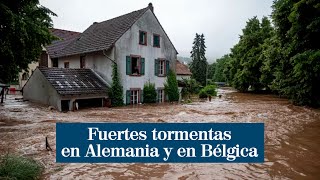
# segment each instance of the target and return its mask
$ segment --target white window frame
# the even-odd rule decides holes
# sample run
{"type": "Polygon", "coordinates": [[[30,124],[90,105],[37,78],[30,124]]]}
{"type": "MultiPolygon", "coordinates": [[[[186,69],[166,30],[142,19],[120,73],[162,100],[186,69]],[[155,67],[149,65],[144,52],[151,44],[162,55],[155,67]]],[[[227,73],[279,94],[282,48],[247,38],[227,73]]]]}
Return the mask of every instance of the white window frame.
{"type": "Polygon", "coordinates": [[[139,102],[139,90],[130,90],[130,94],[131,92],[130,97],[130,103],[133,104],[138,104],[139,102]]]}

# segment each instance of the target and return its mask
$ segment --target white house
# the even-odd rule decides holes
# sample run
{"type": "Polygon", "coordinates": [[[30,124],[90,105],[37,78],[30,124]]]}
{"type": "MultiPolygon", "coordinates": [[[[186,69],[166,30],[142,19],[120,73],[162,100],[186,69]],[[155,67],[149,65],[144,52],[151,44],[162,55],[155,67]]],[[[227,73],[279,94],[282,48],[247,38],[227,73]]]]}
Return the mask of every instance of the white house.
{"type": "Polygon", "coordinates": [[[95,22],[75,39],[62,49],[55,52],[50,58],[57,61],[57,66],[61,68],[87,68],[92,69],[96,72],[110,85],[112,82],[112,67],[113,63],[117,63],[120,74],[121,82],[123,86],[124,101],[128,104],[136,104],[141,102],[142,90],[145,82],[155,83],[160,103],[165,100],[164,91],[164,84],[169,68],[175,70],[177,55],[178,53],[154,13],[152,4],[150,2],[147,7],[103,22],[95,22]]]}

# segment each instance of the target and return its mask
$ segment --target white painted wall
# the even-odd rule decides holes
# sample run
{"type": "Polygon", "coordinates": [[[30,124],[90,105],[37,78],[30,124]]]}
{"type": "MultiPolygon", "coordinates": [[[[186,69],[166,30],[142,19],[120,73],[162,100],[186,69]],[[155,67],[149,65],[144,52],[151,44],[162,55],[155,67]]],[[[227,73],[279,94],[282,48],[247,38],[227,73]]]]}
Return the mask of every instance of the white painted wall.
{"type": "Polygon", "coordinates": [[[69,62],[69,68],[80,68],[80,55],[73,55],[75,56],[71,56],[60,58],[59,57],[58,63],[58,67],[60,68],[64,68],[64,64],[65,62],[69,62]]]}
{"type": "Polygon", "coordinates": [[[46,105],[50,105],[61,111],[61,105],[60,96],[44,76],[39,69],[35,69],[34,73],[26,84],[23,89],[23,98],[30,101],[43,104],[46,105]]]}
{"type": "Polygon", "coordinates": [[[131,88],[139,88],[143,89],[144,84],[149,81],[156,84],[156,88],[163,88],[167,77],[159,77],[154,75],[154,60],[160,58],[170,60],[170,68],[175,70],[176,58],[176,52],[172,44],[171,44],[151,10],[148,10],[115,44],[115,58],[118,64],[121,75],[121,80],[123,85],[124,103],[125,99],[126,90],[129,90],[131,88]],[[126,57],[131,55],[138,55],[145,58],[145,75],[141,76],[132,76],[126,75],[126,57]],[[139,44],[139,30],[147,32],[147,46],[139,44]],[[160,48],[153,47],[153,34],[160,34],[160,48]]]}

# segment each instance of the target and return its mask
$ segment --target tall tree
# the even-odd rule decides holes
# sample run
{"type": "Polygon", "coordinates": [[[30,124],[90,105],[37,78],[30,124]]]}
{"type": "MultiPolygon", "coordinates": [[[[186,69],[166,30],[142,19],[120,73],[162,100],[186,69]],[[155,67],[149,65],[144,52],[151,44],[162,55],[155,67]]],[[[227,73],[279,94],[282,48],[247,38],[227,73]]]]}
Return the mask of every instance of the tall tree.
{"type": "Polygon", "coordinates": [[[200,34],[196,34],[196,36],[194,40],[192,49],[191,54],[192,61],[190,64],[190,69],[192,73],[193,78],[203,85],[207,84],[206,83],[207,69],[208,64],[205,55],[206,48],[205,43],[205,39],[203,34],[199,35],[200,34]]]}
{"type": "Polygon", "coordinates": [[[7,83],[14,81],[17,77],[19,71],[28,69],[28,64],[38,59],[42,50],[42,46],[49,44],[55,39],[49,29],[53,26],[50,15],[57,16],[47,8],[40,5],[38,0],[32,0],[26,1],[18,0],[16,1],[1,1],[0,4],[0,74],[0,80],[7,83]]]}
{"type": "Polygon", "coordinates": [[[315,0],[276,0],[273,5],[272,17],[276,27],[276,35],[279,37],[282,56],[278,63],[275,79],[272,85],[273,89],[277,91],[281,94],[288,97],[298,104],[306,104],[316,106],[320,106],[320,57],[320,45],[317,37],[320,37],[320,19],[319,21],[320,13],[320,2],[315,0]]]}
{"type": "Polygon", "coordinates": [[[231,49],[232,53],[230,56],[233,59],[227,60],[230,61],[226,63],[226,68],[228,68],[230,72],[226,76],[233,86],[237,89],[241,91],[248,91],[250,87],[254,91],[260,90],[264,88],[262,83],[260,82],[260,78],[262,74],[260,69],[263,63],[263,59],[259,58],[262,51],[262,45],[267,39],[271,37],[271,33],[272,29],[270,21],[265,17],[263,17],[261,23],[257,17],[253,17],[247,22],[246,27],[242,30],[244,35],[241,35],[238,44],[231,49]]]}
{"type": "Polygon", "coordinates": [[[229,56],[230,55],[225,55],[221,58],[217,59],[215,69],[214,77],[214,81],[219,82],[225,82],[226,80],[226,74],[225,76],[224,71],[226,64],[227,60],[228,62],[229,56]]]}

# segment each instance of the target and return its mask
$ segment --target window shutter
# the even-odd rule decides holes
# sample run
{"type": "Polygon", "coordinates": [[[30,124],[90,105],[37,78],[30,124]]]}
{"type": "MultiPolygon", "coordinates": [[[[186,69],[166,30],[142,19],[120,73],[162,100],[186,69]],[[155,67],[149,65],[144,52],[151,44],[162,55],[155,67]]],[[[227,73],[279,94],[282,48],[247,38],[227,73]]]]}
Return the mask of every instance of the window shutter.
{"type": "Polygon", "coordinates": [[[166,69],[165,67],[166,71],[166,75],[168,75],[170,68],[170,61],[168,60],[164,61],[166,62],[166,69]]]}
{"type": "Polygon", "coordinates": [[[155,76],[158,76],[159,72],[159,60],[157,59],[155,59],[155,63],[154,70],[155,76]]]}
{"type": "Polygon", "coordinates": [[[139,90],[140,96],[140,103],[143,103],[144,101],[143,94],[143,90],[139,90]]]}
{"type": "Polygon", "coordinates": [[[127,105],[131,103],[131,92],[132,91],[128,90],[126,92],[126,103],[127,105]]]}
{"type": "Polygon", "coordinates": [[[126,75],[131,75],[132,74],[131,71],[131,57],[130,56],[126,56],[126,75]]]}
{"type": "Polygon", "coordinates": [[[144,75],[145,73],[145,58],[141,58],[140,64],[141,70],[141,75],[144,75]]]}

